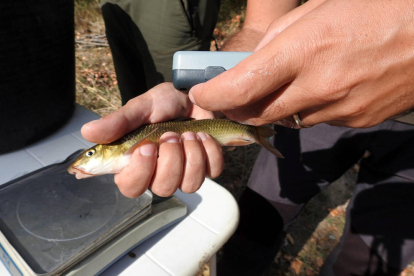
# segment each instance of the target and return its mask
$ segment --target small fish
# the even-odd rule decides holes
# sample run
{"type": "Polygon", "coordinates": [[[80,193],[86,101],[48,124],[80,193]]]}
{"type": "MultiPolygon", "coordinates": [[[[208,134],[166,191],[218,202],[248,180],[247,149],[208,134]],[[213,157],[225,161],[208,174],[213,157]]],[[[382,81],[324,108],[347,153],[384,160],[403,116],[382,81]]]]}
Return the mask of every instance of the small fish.
{"type": "Polygon", "coordinates": [[[171,131],[180,134],[189,131],[196,133],[199,132],[205,132],[215,139],[221,146],[241,146],[254,143],[258,143],[277,156],[283,158],[280,152],[269,142],[268,138],[276,134],[274,130],[268,127],[262,126],[257,127],[243,124],[224,119],[207,119],[203,120],[183,119],[184,120],[171,121],[152,124],[143,126],[114,142],[107,144],[98,144],[85,151],[77,158],[75,162],[68,167],[68,172],[75,175],[77,179],[92,177],[97,175],[118,173],[129,163],[131,155],[137,146],[145,140],[153,141],[158,145],[159,139],[163,133],[171,131]]]}

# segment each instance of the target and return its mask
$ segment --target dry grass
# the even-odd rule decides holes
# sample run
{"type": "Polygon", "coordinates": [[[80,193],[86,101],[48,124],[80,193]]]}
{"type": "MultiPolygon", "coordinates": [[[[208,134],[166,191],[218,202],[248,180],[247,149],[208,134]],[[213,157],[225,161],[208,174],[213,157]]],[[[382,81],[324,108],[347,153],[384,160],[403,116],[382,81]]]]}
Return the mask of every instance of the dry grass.
{"type": "Polygon", "coordinates": [[[105,41],[105,26],[101,15],[99,6],[97,1],[90,0],[88,1],[76,1],[75,8],[75,28],[76,48],[76,102],[95,112],[101,116],[105,116],[121,107],[121,100],[110,49],[109,46],[97,47],[92,43],[78,43],[81,42],[90,42],[90,35],[102,37],[105,41]]]}
{"type": "Polygon", "coordinates": [[[115,73],[111,59],[112,57],[108,47],[100,47],[98,48],[90,48],[86,50],[77,50],[76,55],[76,99],[78,103],[97,113],[102,116],[104,116],[118,109],[121,105],[121,101],[115,73]]]}
{"type": "MultiPolygon", "coordinates": [[[[299,275],[318,275],[319,269],[325,259],[332,249],[338,242],[341,235],[345,220],[344,213],[356,176],[356,169],[350,171],[310,202],[292,227],[289,236],[272,266],[264,275],[286,275],[290,276],[299,275]]],[[[104,37],[105,32],[104,25],[97,0],[76,0],[75,9],[76,38],[78,42],[76,46],[76,98],[78,103],[102,116],[109,114],[121,106],[121,101],[110,50],[108,46],[95,46],[105,44],[104,37]],[[95,43],[91,37],[97,37],[99,41],[95,43]]],[[[245,188],[256,157],[261,147],[254,145],[247,147],[240,147],[234,150],[224,152],[226,167],[224,172],[216,181],[224,186],[237,198],[245,188]]],[[[222,45],[224,41],[241,28],[244,20],[246,0],[223,0],[215,35],[218,46],[222,45]]],[[[410,266],[403,272],[401,276],[414,276],[414,266],[410,266]]],[[[209,276],[209,270],[206,265],[197,275],[209,276]]],[[[215,50],[215,43],[212,41],[212,50],[215,50]]]]}

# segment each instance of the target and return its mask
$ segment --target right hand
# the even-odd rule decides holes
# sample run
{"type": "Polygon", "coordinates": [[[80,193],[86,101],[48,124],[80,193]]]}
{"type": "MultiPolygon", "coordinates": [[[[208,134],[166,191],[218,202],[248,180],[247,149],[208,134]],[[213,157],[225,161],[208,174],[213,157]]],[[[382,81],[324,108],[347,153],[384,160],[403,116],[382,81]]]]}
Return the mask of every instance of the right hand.
{"type": "Polygon", "coordinates": [[[206,110],[221,111],[230,119],[247,124],[260,125],[288,120],[294,123],[293,115],[299,116],[306,127],[322,123],[355,128],[369,128],[414,108],[414,54],[412,47],[414,40],[414,32],[412,26],[414,17],[407,0],[395,0],[391,2],[387,0],[369,1],[347,0],[329,0],[320,4],[321,0],[312,0],[283,17],[279,18],[269,28],[255,52],[232,68],[205,83],[195,85],[189,92],[191,101],[206,110]]]}
{"type": "MultiPolygon", "coordinates": [[[[142,194],[149,186],[155,194],[161,196],[171,196],[178,188],[187,193],[193,193],[199,189],[206,176],[213,178],[219,176],[222,171],[224,164],[221,148],[212,137],[203,133],[196,134],[189,132],[183,133],[180,138],[177,133],[167,132],[161,136],[158,150],[153,142],[145,143],[137,148],[132,155],[130,163],[119,173],[115,175],[115,182],[118,186],[122,194],[128,197],[136,197],[142,194]]],[[[144,94],[130,100],[127,104],[116,111],[98,120],[85,124],[82,128],[81,132],[84,138],[90,142],[102,144],[109,143],[118,139],[142,125],[156,123],[186,117],[201,119],[214,118],[214,114],[193,105],[186,95],[175,89],[171,83],[164,83],[155,87],[144,94]]]]}

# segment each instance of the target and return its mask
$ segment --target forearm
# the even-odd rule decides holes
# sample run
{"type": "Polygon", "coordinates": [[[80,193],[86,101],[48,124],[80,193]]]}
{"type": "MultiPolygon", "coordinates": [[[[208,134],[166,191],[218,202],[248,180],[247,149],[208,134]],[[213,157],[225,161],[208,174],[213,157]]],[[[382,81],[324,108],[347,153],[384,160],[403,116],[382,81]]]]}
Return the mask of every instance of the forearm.
{"type": "Polygon", "coordinates": [[[261,40],[270,24],[275,20],[297,7],[299,4],[299,0],[248,0],[247,3],[245,21],[241,30],[227,40],[220,50],[223,51],[253,51],[261,40]]]}
{"type": "Polygon", "coordinates": [[[246,28],[242,28],[239,32],[235,34],[225,42],[225,43],[220,49],[220,51],[235,51],[252,52],[258,44],[263,36],[265,32],[260,32],[262,31],[246,28]]]}

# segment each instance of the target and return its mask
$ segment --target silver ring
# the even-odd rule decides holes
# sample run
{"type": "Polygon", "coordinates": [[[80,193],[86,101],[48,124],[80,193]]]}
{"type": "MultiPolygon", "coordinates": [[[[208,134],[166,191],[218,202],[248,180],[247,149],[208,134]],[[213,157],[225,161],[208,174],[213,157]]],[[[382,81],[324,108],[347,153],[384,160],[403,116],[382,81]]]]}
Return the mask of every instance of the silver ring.
{"type": "Polygon", "coordinates": [[[292,115],[294,116],[293,117],[295,122],[299,128],[309,128],[313,126],[311,126],[305,125],[302,121],[297,113],[292,115]]]}

